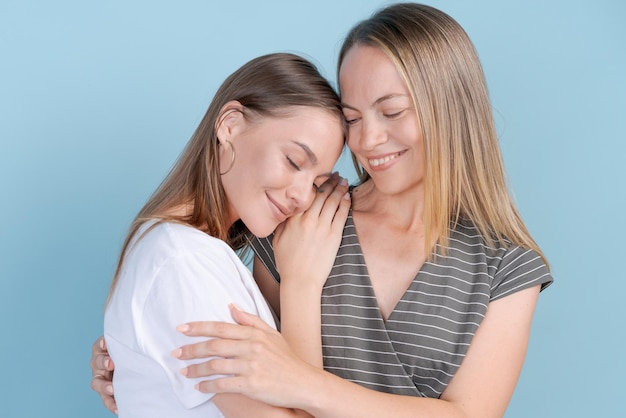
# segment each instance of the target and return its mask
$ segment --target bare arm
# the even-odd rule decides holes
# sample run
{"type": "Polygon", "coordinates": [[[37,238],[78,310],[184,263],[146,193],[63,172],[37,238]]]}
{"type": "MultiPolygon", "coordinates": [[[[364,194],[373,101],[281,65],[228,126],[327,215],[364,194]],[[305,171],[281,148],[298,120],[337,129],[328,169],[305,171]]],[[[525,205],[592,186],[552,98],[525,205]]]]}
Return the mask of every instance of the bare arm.
{"type": "MultiPolygon", "coordinates": [[[[223,394],[216,394],[212,399],[218,407],[225,417],[231,418],[255,416],[261,418],[278,418],[301,417],[303,412],[268,405],[239,394],[223,394]]],[[[104,406],[112,412],[118,414],[117,406],[113,397],[112,374],[114,369],[114,365],[108,354],[105,342],[104,337],[99,337],[92,346],[92,355],[90,363],[93,376],[91,383],[91,388],[101,396],[104,406]]]]}
{"type": "MultiPolygon", "coordinates": [[[[256,264],[257,282],[268,300],[272,300],[275,306],[279,291],[282,310],[282,318],[281,335],[298,356],[316,367],[323,369],[320,332],[321,322],[320,298],[323,285],[332,267],[341,239],[341,234],[349,209],[350,200],[345,197],[348,185],[345,181],[338,185],[339,178],[334,178],[327,182],[325,192],[319,194],[309,209],[304,213],[291,218],[275,233],[274,242],[278,267],[283,281],[280,287],[269,275],[266,269],[256,264]]],[[[269,416],[279,416],[267,405],[236,394],[216,394],[215,402],[225,415],[231,405],[239,411],[244,408],[249,411],[254,411],[254,417],[267,409],[269,416]],[[236,397],[234,401],[227,400],[230,406],[222,406],[223,401],[218,396],[236,397]],[[251,402],[250,407],[243,405],[251,402]]],[[[309,416],[306,412],[289,410],[285,416],[309,416]]],[[[238,316],[235,310],[233,317],[238,316]]],[[[268,380],[274,380],[271,375],[268,380]]]]}
{"type": "MultiPolygon", "coordinates": [[[[277,253],[275,257],[280,261],[282,252],[283,265],[281,275],[284,279],[282,284],[292,284],[296,281],[308,286],[307,279],[299,273],[311,274],[311,265],[316,269],[323,268],[316,279],[315,287],[323,284],[332,265],[336,252],[336,248],[341,240],[341,231],[350,207],[350,200],[345,198],[348,188],[347,180],[332,176],[322,187],[326,188],[324,192],[319,194],[309,209],[304,213],[289,220],[290,227],[285,235],[283,226],[279,227],[274,241],[277,253]],[[320,250],[320,243],[325,243],[321,250],[325,261],[321,260],[320,256],[312,251],[320,250]],[[304,236],[308,242],[304,247],[301,241],[304,236]],[[295,248],[299,249],[299,253],[294,252],[295,248]]],[[[253,265],[253,275],[259,288],[277,316],[281,317],[280,291],[281,287],[265,267],[259,258],[255,255],[253,265]]]]}
{"type": "Polygon", "coordinates": [[[235,316],[236,321],[248,325],[244,327],[228,324],[232,329],[227,332],[217,323],[193,323],[190,328],[190,335],[211,336],[228,339],[230,344],[207,346],[188,346],[183,348],[183,357],[196,358],[212,355],[230,357],[235,349],[239,357],[223,369],[224,364],[214,363],[213,367],[193,366],[192,375],[203,376],[220,373],[236,373],[235,377],[229,377],[201,383],[201,390],[209,392],[238,392],[270,402],[303,409],[317,417],[378,417],[382,416],[407,417],[503,417],[520,374],[528,343],[532,318],[539,292],[539,285],[506,297],[491,304],[460,368],[440,399],[431,399],[387,394],[367,389],[310,366],[298,358],[285,342],[271,341],[261,326],[250,327],[252,320],[239,314],[235,316]],[[280,379],[259,379],[259,370],[267,367],[268,378],[273,370],[281,370],[280,379]]]}
{"type": "MultiPolygon", "coordinates": [[[[460,368],[440,398],[434,399],[395,395],[373,391],[330,374],[316,367],[321,355],[321,345],[319,333],[319,311],[312,305],[319,302],[321,288],[318,284],[319,274],[303,275],[298,273],[297,264],[289,264],[294,260],[305,260],[304,272],[315,267],[305,264],[316,257],[295,257],[281,261],[276,257],[282,277],[281,294],[283,325],[290,323],[290,328],[282,337],[256,317],[240,312],[233,312],[233,319],[242,326],[212,322],[190,324],[188,335],[217,337],[214,343],[201,343],[183,347],[180,354],[184,358],[201,358],[211,356],[221,356],[229,359],[210,361],[189,367],[189,377],[208,376],[216,374],[229,374],[233,376],[200,383],[200,391],[223,393],[239,393],[272,404],[305,410],[316,417],[376,417],[383,416],[406,417],[502,417],[517,383],[527,348],[532,318],[539,292],[539,286],[524,290],[491,303],[460,368]],[[298,345],[298,340],[303,334],[305,343],[298,345]]],[[[287,248],[296,249],[295,254],[307,245],[299,247],[283,236],[287,248]]]]}
{"type": "Polygon", "coordinates": [[[323,368],[321,337],[321,299],[322,289],[333,267],[342,238],[342,233],[350,208],[350,200],[347,180],[334,176],[322,186],[324,190],[319,193],[307,212],[291,217],[276,233],[274,239],[274,249],[277,268],[281,275],[280,300],[282,314],[281,321],[281,333],[297,355],[315,367],[323,368]]]}
{"type": "Polygon", "coordinates": [[[527,348],[532,318],[539,292],[539,285],[509,296],[490,304],[486,315],[474,338],[462,365],[440,399],[417,398],[377,393],[339,379],[325,379],[317,381],[320,397],[318,406],[313,406],[307,410],[317,417],[366,417],[370,416],[419,417],[503,417],[520,374],[527,348]]]}
{"type": "Polygon", "coordinates": [[[301,416],[295,410],[272,406],[249,398],[243,395],[234,393],[223,393],[215,395],[212,399],[215,404],[226,418],[247,418],[251,416],[262,418],[292,418],[301,416]]]}

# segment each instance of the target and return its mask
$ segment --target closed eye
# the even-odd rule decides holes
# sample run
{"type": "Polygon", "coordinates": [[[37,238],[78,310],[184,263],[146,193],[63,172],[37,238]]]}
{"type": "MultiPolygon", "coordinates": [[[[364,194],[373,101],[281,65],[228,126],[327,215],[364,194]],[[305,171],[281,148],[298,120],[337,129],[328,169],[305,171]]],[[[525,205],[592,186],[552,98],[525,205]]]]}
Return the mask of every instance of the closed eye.
{"type": "Polygon", "coordinates": [[[292,159],[287,156],[286,157],[286,158],[288,162],[295,170],[300,171],[301,171],[301,167],[296,164],[292,159]]]}
{"type": "Polygon", "coordinates": [[[393,119],[397,118],[402,115],[405,111],[406,110],[401,110],[401,111],[393,113],[386,113],[382,114],[387,118],[389,119],[393,119]]]}

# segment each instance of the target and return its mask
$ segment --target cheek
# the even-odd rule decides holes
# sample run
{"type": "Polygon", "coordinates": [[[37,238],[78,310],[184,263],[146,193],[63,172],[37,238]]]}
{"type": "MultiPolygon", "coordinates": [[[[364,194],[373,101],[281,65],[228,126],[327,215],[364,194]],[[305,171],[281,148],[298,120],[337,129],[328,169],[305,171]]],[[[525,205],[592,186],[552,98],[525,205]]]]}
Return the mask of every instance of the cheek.
{"type": "Polygon", "coordinates": [[[258,179],[270,180],[281,175],[285,168],[285,164],[280,153],[272,149],[260,148],[246,150],[246,159],[242,161],[246,176],[258,179]]]}
{"type": "Polygon", "coordinates": [[[412,143],[416,147],[423,148],[422,133],[419,124],[416,119],[409,119],[402,124],[398,128],[398,134],[402,136],[407,142],[412,143]]]}

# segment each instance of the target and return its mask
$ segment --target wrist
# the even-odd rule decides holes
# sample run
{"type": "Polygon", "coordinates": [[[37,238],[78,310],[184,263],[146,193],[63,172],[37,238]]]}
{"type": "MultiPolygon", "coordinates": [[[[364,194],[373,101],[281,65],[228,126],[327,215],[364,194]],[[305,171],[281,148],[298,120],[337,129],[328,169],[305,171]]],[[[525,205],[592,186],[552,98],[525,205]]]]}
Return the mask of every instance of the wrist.
{"type": "Polygon", "coordinates": [[[298,408],[305,411],[314,416],[321,415],[322,411],[328,411],[327,405],[332,405],[336,399],[329,397],[327,389],[328,377],[333,376],[321,369],[315,368],[309,368],[310,372],[302,376],[303,385],[300,385],[299,404],[298,408]]]}
{"type": "Polygon", "coordinates": [[[301,294],[310,296],[315,295],[321,296],[321,293],[326,280],[323,281],[318,278],[301,276],[296,280],[283,279],[281,275],[281,280],[280,285],[281,293],[286,292],[296,295],[301,294]]]}

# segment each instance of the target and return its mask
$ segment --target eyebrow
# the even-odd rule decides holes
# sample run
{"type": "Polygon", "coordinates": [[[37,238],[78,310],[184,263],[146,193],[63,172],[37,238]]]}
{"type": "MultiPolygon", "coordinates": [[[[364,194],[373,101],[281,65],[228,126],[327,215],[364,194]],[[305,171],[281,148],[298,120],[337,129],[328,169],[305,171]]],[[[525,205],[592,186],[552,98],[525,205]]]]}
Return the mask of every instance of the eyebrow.
{"type": "MultiPolygon", "coordinates": [[[[396,98],[405,98],[410,96],[406,94],[398,94],[392,93],[383,96],[374,101],[372,105],[374,106],[379,104],[387,100],[393,99],[396,98]]],[[[341,102],[341,106],[347,108],[354,110],[358,110],[357,109],[344,102],[341,102]]]]}
{"type": "Polygon", "coordinates": [[[306,144],[296,141],[291,141],[294,143],[299,146],[304,150],[312,164],[316,164],[317,162],[317,158],[315,154],[312,151],[306,144]]]}
{"type": "MultiPolygon", "coordinates": [[[[296,141],[291,141],[295,144],[302,148],[306,154],[307,154],[308,158],[312,164],[317,164],[317,160],[318,161],[316,156],[313,152],[306,144],[296,141]]],[[[316,177],[330,177],[332,176],[332,172],[327,172],[329,173],[323,173],[316,177]]]]}

